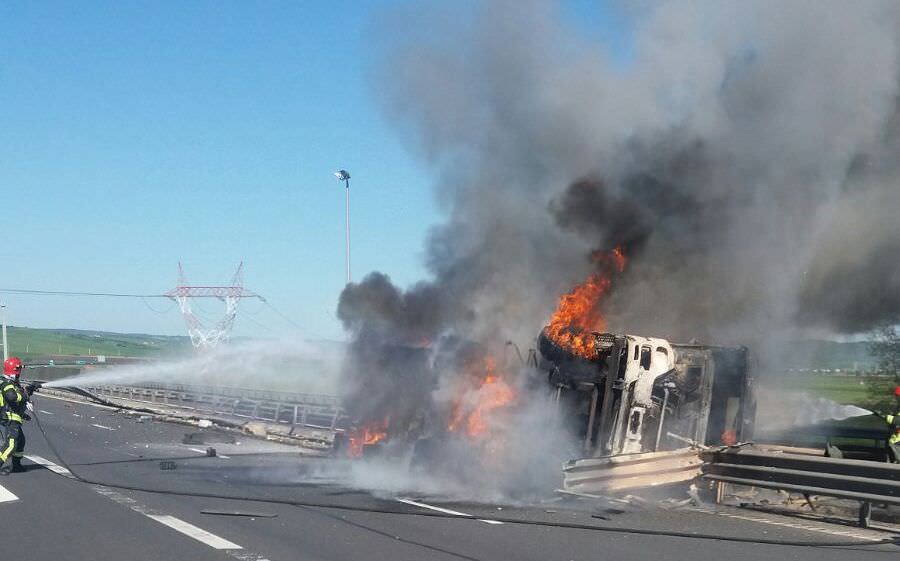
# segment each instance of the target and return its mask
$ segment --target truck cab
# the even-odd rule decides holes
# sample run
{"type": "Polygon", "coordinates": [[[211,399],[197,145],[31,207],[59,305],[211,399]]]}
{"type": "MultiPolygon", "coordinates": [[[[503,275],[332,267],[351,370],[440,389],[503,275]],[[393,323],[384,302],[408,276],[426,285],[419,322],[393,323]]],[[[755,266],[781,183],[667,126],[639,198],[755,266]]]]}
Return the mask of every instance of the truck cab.
{"type": "Polygon", "coordinates": [[[627,334],[593,333],[595,356],[589,359],[569,356],[545,337],[541,341],[541,352],[550,368],[550,383],[556,387],[557,400],[564,401],[580,413],[583,425],[580,431],[586,456],[601,456],[676,449],[694,443],[707,445],[726,444],[751,438],[755,411],[754,382],[749,369],[748,352],[745,347],[726,347],[695,344],[673,344],[665,339],[627,334]]]}

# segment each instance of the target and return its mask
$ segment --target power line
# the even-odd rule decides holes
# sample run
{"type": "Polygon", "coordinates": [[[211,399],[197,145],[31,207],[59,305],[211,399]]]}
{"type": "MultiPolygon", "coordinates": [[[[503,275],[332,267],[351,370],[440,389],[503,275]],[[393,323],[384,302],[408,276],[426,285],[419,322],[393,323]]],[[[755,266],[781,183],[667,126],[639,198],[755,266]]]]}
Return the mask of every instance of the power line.
{"type": "Polygon", "coordinates": [[[252,315],[244,314],[239,314],[242,319],[249,321],[253,324],[269,332],[274,332],[274,330],[267,326],[261,323],[252,317],[252,315]]]}
{"type": "Polygon", "coordinates": [[[0,293],[24,295],[41,295],[64,296],[80,296],[103,297],[119,297],[142,298],[170,298],[170,296],[163,294],[140,294],[118,293],[85,292],[69,291],[58,291],[40,290],[0,288],[0,293]]]}
{"type": "Polygon", "coordinates": [[[304,330],[304,328],[284,314],[270,303],[264,300],[264,303],[274,312],[284,320],[296,328],[300,330],[304,330]]]}
{"type": "MultiPolygon", "coordinates": [[[[148,308],[157,313],[166,313],[152,308],[144,299],[153,298],[159,298],[172,299],[172,296],[165,294],[148,294],[126,293],[96,292],[66,291],[24,289],[10,288],[0,288],[0,293],[7,294],[41,296],[64,296],[87,297],[106,297],[129,298],[137,298],[142,299],[148,308]]],[[[266,300],[262,296],[255,295],[267,307],[285,321],[294,327],[300,330],[304,330],[304,328],[266,300]]],[[[256,315],[260,312],[248,313],[245,315],[256,315]]]]}
{"type": "Polygon", "coordinates": [[[168,307],[164,310],[161,311],[157,309],[150,305],[146,298],[142,297],[141,300],[148,309],[158,314],[162,315],[166,314],[173,309],[175,305],[174,301],[170,302],[168,307]]]}

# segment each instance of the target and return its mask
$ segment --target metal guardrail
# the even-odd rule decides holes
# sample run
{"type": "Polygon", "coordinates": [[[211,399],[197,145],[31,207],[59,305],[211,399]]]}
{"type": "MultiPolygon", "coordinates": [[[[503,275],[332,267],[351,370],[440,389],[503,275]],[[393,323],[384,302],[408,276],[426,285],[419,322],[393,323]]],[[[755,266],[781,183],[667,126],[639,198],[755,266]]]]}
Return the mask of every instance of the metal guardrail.
{"type": "Polygon", "coordinates": [[[252,420],[301,427],[335,430],[343,414],[338,399],[334,396],[267,391],[235,388],[207,388],[196,386],[155,384],[144,386],[112,385],[98,385],[85,388],[99,395],[145,403],[162,404],[202,413],[244,420],[252,420]]]}
{"type": "Polygon", "coordinates": [[[571,460],[563,466],[563,490],[572,493],[597,494],[658,486],[688,481],[699,475],[702,462],[698,450],[687,448],[671,451],[640,453],[571,460]]]}
{"type": "Polygon", "coordinates": [[[326,394],[301,393],[275,390],[263,390],[256,388],[246,388],[207,386],[180,384],[167,384],[145,383],[138,386],[142,388],[164,390],[175,392],[190,392],[213,393],[218,395],[275,402],[287,402],[340,407],[340,401],[338,397],[326,394]]]}
{"type": "Polygon", "coordinates": [[[749,448],[707,450],[700,455],[704,462],[702,469],[703,477],[712,481],[788,491],[802,494],[808,498],[813,495],[827,496],[860,501],[861,505],[859,521],[862,526],[867,526],[872,503],[900,505],[900,465],[881,462],[853,460],[774,452],[749,448]]]}

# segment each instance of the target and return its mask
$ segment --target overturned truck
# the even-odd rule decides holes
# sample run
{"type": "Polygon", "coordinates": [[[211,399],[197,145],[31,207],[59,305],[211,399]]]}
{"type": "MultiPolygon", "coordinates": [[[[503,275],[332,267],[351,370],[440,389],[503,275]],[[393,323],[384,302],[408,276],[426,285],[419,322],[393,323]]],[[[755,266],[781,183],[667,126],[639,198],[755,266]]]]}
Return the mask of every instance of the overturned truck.
{"type": "Polygon", "coordinates": [[[593,333],[589,351],[576,354],[556,343],[544,329],[539,338],[539,349],[560,405],[575,413],[571,418],[582,440],[584,458],[596,458],[682,449],[691,445],[711,446],[749,440],[752,436],[755,413],[754,385],[747,348],[671,343],[664,339],[623,334],[593,333]]]}

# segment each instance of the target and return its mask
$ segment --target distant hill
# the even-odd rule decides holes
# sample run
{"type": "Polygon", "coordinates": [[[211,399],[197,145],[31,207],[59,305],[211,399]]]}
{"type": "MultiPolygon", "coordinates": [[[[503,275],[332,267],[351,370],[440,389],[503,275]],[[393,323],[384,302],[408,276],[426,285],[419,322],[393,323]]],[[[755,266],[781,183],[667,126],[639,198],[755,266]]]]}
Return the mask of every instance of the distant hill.
{"type": "Polygon", "coordinates": [[[167,336],[144,334],[130,334],[70,329],[37,329],[24,327],[8,326],[7,336],[11,354],[25,358],[50,355],[94,356],[98,355],[132,357],[159,357],[181,354],[190,350],[191,346],[189,338],[185,336],[167,336]]]}

